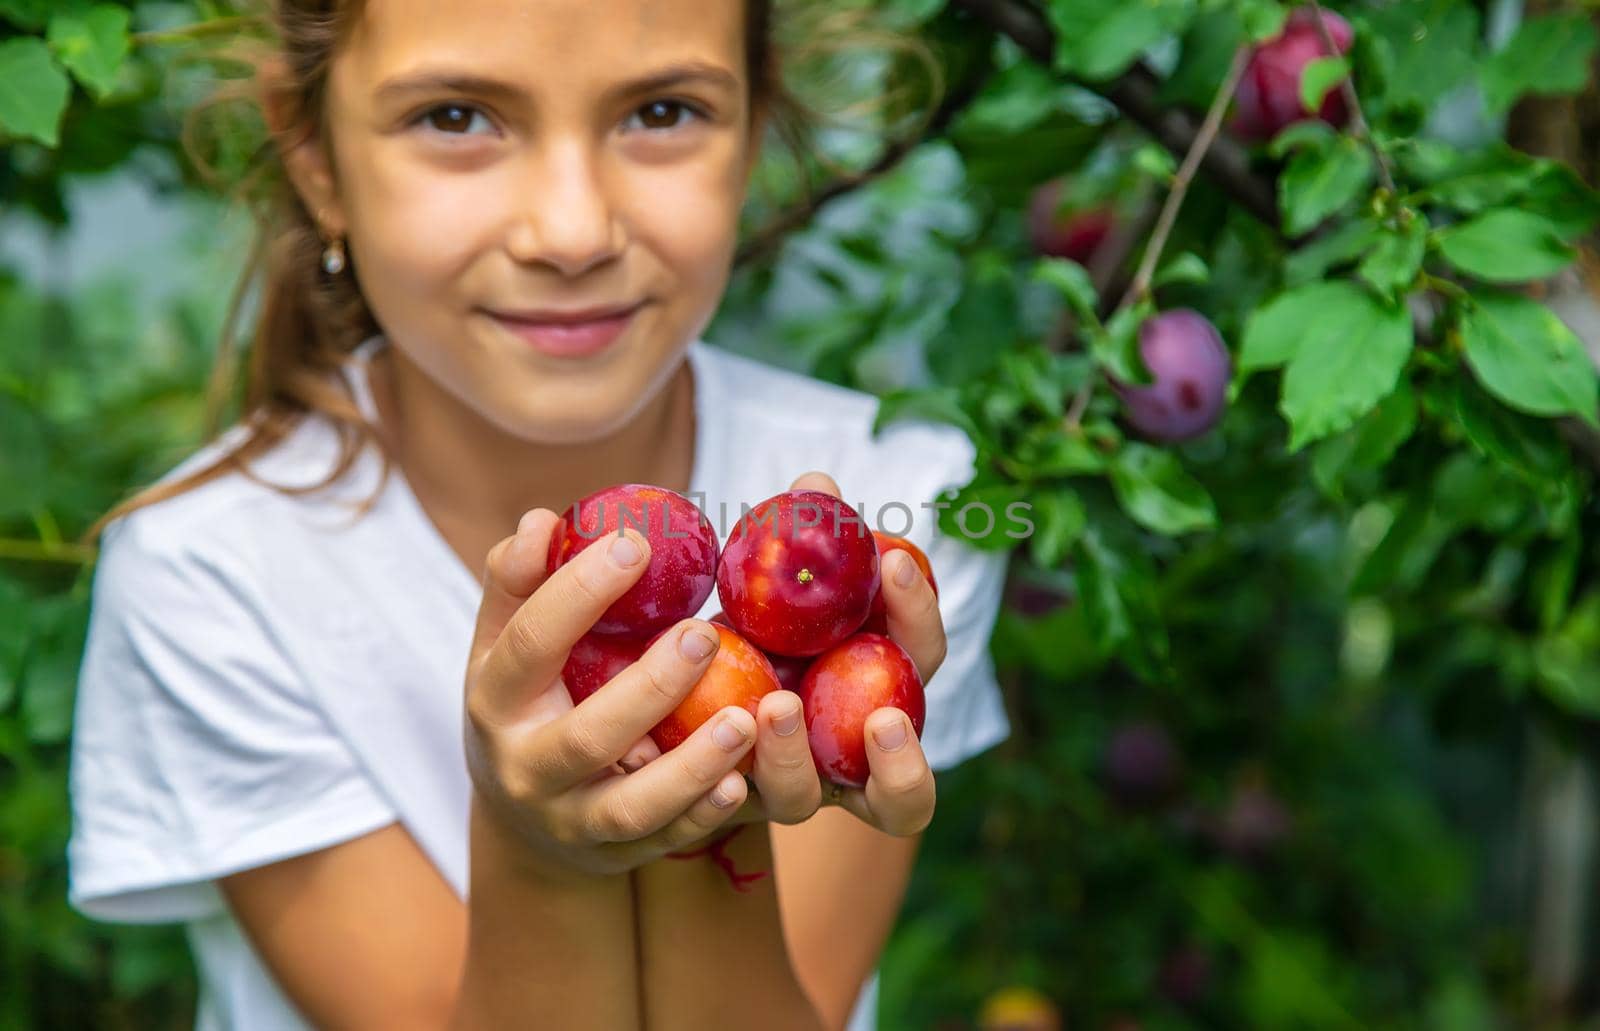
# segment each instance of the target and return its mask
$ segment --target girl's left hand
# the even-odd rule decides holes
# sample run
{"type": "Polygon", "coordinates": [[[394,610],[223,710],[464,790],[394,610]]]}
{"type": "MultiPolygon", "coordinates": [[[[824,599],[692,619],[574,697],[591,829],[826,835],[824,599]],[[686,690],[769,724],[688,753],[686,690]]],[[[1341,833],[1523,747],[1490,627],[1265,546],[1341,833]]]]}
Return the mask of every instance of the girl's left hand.
{"type": "MultiPolygon", "coordinates": [[[[806,821],[823,805],[838,805],[869,825],[894,836],[913,836],[928,827],[935,807],[935,780],[907,714],[894,707],[875,709],[866,720],[866,750],[870,774],[864,788],[845,787],[822,781],[815,768],[805,730],[800,697],[782,689],[765,695],[758,705],[754,768],[749,778],[754,787],[739,810],[723,826],[762,821],[790,824],[806,821]]],[[[926,685],[946,656],[946,639],[936,595],[908,553],[897,549],[884,556],[882,575],[889,636],[907,651],[926,685]]],[[[837,484],[826,474],[814,472],[799,477],[790,489],[819,490],[841,498],[837,484]]],[[[630,749],[630,761],[650,761],[660,754],[647,737],[630,749]]]]}

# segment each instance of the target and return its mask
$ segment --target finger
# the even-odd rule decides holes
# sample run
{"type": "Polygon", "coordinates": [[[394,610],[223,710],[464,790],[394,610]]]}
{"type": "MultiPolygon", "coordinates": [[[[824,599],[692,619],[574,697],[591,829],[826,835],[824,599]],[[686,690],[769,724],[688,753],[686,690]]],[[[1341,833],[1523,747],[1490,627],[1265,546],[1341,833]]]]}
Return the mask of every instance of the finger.
{"type": "Polygon", "coordinates": [[[751,797],[745,777],[736,771],[730,771],[724,775],[711,790],[703,795],[685,812],[649,838],[646,844],[650,852],[660,854],[681,850],[705,839],[727,824],[740,814],[743,804],[751,797]]]}
{"type": "Polygon", "coordinates": [[[936,801],[935,778],[927,763],[908,716],[894,707],[882,707],[870,713],[866,725],[866,750],[870,773],[863,794],[871,823],[888,834],[907,836],[923,831],[931,821],[936,801]]]}
{"type": "Polygon", "coordinates": [[[892,549],[883,556],[882,583],[889,636],[904,648],[913,661],[925,685],[942,664],[947,652],[947,640],[936,594],[910,554],[900,549],[892,549]]]}
{"type": "Polygon", "coordinates": [[[690,808],[701,796],[711,791],[751,748],[755,738],[754,718],[742,707],[728,706],[702,726],[684,742],[632,774],[577,789],[562,797],[577,807],[579,824],[592,841],[634,841],[656,833],[690,808]]]}
{"type": "Polygon", "coordinates": [[[536,694],[556,680],[571,648],[597,622],[609,606],[640,578],[648,563],[649,545],[638,532],[629,529],[583,550],[548,576],[514,613],[485,653],[479,672],[486,695],[482,702],[492,711],[513,712],[526,703],[531,688],[536,694]]]}
{"type": "Polygon", "coordinates": [[[489,553],[481,580],[483,592],[469,655],[472,665],[478,663],[519,608],[546,578],[546,562],[550,537],[561,517],[546,509],[534,509],[524,515],[515,534],[500,541],[489,553]]]}
{"type": "Polygon", "coordinates": [[[659,748],[651,737],[644,735],[629,748],[619,763],[624,773],[631,773],[657,758],[662,754],[659,748]]]}
{"type": "Polygon", "coordinates": [[[832,477],[820,471],[810,471],[795,479],[790,489],[795,491],[804,490],[815,490],[842,499],[842,494],[838,485],[832,477]]]}
{"type": "Polygon", "coordinates": [[[752,778],[770,821],[785,824],[801,823],[814,814],[821,804],[822,796],[821,784],[803,725],[801,700],[793,691],[772,691],[760,699],[757,716],[758,734],[752,778]]]}
{"type": "Polygon", "coordinates": [[[689,695],[713,658],[720,641],[717,631],[704,621],[686,619],[656,640],[643,655],[578,705],[539,729],[533,753],[544,758],[535,775],[546,790],[556,794],[588,779],[624,756],[689,695]]]}

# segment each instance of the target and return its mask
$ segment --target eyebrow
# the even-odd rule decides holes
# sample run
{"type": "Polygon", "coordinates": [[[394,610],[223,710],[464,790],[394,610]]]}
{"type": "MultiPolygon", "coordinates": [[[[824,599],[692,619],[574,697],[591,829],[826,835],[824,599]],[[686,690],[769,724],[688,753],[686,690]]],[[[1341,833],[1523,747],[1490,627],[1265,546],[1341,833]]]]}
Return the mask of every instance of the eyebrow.
{"type": "MultiPolygon", "coordinates": [[[[516,101],[526,96],[521,88],[506,81],[447,68],[425,69],[391,78],[377,87],[376,96],[380,102],[422,92],[458,92],[516,101]]],[[[618,85],[606,91],[608,99],[657,91],[696,82],[717,86],[735,92],[739,89],[739,79],[724,67],[708,62],[695,60],[669,65],[640,78],[618,85]]]]}

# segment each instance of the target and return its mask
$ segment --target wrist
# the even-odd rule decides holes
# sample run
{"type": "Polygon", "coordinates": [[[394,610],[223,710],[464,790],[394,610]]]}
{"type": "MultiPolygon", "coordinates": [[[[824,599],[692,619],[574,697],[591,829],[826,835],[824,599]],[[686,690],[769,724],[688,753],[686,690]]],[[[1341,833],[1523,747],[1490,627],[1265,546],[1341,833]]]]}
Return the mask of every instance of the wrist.
{"type": "Polygon", "coordinates": [[[587,889],[609,890],[628,881],[625,873],[601,873],[587,871],[565,862],[531,842],[496,814],[486,801],[474,791],[470,809],[471,865],[474,879],[486,875],[508,878],[547,889],[554,888],[575,891],[587,889]]]}
{"type": "MultiPolygon", "coordinates": [[[[772,868],[768,828],[761,826],[758,838],[768,846],[759,850],[760,860],[756,862],[741,862],[734,850],[741,833],[747,829],[747,823],[729,827],[725,827],[695,846],[667,854],[663,858],[669,860],[694,860],[704,858],[720,869],[733,890],[742,894],[752,891],[754,884],[771,876],[772,868]]],[[[738,850],[747,857],[751,846],[747,844],[738,850]]]]}

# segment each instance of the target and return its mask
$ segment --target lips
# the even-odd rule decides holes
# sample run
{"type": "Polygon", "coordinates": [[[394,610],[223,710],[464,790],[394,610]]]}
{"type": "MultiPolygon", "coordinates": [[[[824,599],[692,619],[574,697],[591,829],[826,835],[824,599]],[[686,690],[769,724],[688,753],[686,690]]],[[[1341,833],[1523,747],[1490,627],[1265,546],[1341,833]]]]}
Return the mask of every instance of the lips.
{"type": "Polygon", "coordinates": [[[501,310],[490,309],[496,317],[511,321],[540,324],[575,325],[621,317],[637,309],[644,302],[634,302],[569,309],[501,310]]]}
{"type": "Polygon", "coordinates": [[[504,312],[490,310],[486,313],[502,327],[540,352],[552,357],[569,358],[587,357],[605,350],[627,330],[643,306],[641,302],[630,306],[610,306],[560,312],[554,311],[504,312]]]}

